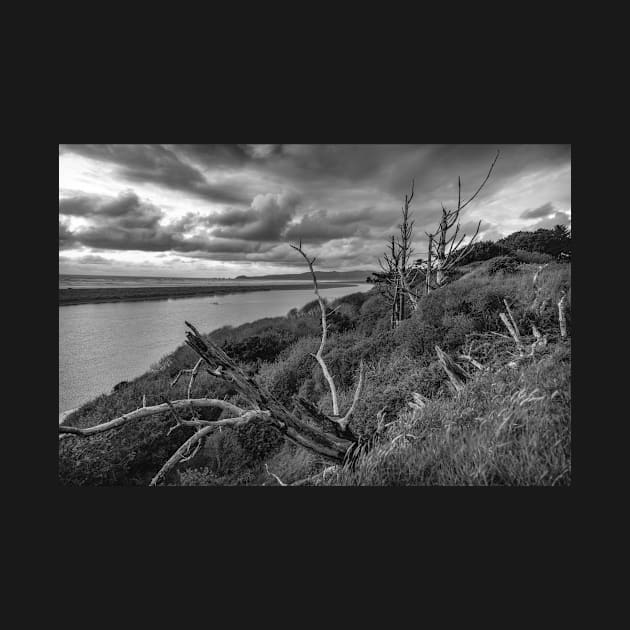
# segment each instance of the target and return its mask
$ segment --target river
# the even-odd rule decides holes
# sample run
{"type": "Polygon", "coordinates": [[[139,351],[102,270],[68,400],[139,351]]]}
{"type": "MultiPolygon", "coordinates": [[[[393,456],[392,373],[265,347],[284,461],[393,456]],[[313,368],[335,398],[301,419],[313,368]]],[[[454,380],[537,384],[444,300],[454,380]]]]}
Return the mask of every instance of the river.
{"type": "MultiPolygon", "coordinates": [[[[235,326],[262,318],[286,315],[290,309],[302,306],[316,298],[311,287],[303,290],[256,291],[247,293],[164,300],[73,305],[59,307],[59,413],[76,408],[103,393],[107,393],[120,381],[133,379],[144,373],[165,355],[170,353],[184,342],[185,320],[191,322],[202,334],[229,324],[235,326]]],[[[321,296],[330,299],[373,288],[368,283],[349,287],[320,288],[321,296]]]]}

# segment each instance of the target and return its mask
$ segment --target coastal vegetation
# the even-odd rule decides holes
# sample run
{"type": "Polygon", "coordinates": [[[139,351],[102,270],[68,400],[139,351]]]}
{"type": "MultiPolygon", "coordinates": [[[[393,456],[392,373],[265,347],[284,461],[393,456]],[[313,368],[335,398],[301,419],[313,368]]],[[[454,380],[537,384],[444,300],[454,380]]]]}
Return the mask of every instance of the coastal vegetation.
{"type": "MultiPolygon", "coordinates": [[[[289,440],[262,415],[238,426],[217,426],[159,480],[164,485],[567,485],[571,477],[571,297],[570,234],[538,230],[537,243],[564,239],[560,253],[533,250],[523,237],[476,243],[456,266],[449,282],[421,297],[410,315],[392,329],[390,304],[377,285],[369,292],[348,295],[326,303],[328,338],[321,354],[336,388],[338,407],[343,413],[352,406],[362,362],[365,379],[349,425],[357,443],[352,460],[340,464],[289,440]]],[[[209,398],[244,408],[247,402],[234,384],[199,369],[191,385],[190,376],[200,357],[189,345],[182,345],[142,376],[82,406],[62,424],[66,429],[95,427],[140,408],[163,405],[161,412],[88,436],[61,433],[59,443],[59,482],[68,485],[147,485],[198,427],[185,422],[216,423],[234,414],[217,407],[171,409],[166,401],[209,398]]],[[[321,314],[317,300],[282,317],[264,319],[237,327],[226,327],[199,336],[202,341],[222,350],[249,379],[290,411],[297,397],[308,401],[323,415],[333,412],[331,388],[315,356],[322,341],[321,314]]],[[[413,288],[420,291],[424,280],[420,274],[413,288]]]]}

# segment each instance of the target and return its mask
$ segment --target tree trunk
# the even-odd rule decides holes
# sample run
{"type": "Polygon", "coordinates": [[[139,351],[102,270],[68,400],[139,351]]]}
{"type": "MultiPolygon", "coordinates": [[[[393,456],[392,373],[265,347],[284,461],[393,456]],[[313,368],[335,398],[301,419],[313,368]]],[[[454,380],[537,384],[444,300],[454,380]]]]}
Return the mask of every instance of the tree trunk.
{"type": "Polygon", "coordinates": [[[292,442],[314,452],[335,463],[342,463],[348,452],[356,446],[357,440],[353,433],[347,428],[343,430],[332,421],[324,422],[325,416],[303,401],[298,401],[298,413],[292,413],[270,394],[249,377],[217,346],[210,341],[204,341],[194,327],[187,323],[193,332],[186,332],[186,342],[208,365],[216,376],[232,384],[255,409],[270,412],[269,420],[276,430],[292,442]]]}

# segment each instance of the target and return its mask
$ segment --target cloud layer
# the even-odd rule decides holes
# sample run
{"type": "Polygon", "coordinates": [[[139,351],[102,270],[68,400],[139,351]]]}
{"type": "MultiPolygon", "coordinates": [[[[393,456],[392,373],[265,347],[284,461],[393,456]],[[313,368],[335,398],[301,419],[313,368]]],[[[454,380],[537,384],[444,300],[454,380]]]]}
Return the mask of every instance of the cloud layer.
{"type": "Polygon", "coordinates": [[[397,229],[402,201],[414,178],[415,194],[412,206],[419,256],[424,245],[424,230],[432,230],[439,219],[441,204],[451,207],[457,202],[457,176],[461,176],[463,198],[471,194],[483,179],[498,147],[502,154],[489,181],[479,197],[466,210],[462,221],[473,226],[482,219],[481,238],[496,238],[518,229],[535,229],[560,223],[570,225],[570,145],[241,145],[60,145],[59,249],[63,251],[59,269],[88,272],[96,264],[102,274],[108,265],[118,270],[155,265],[155,273],[179,273],[195,265],[199,275],[263,274],[272,270],[298,271],[301,263],[286,243],[300,239],[326,268],[373,268],[388,236],[397,229]]]}

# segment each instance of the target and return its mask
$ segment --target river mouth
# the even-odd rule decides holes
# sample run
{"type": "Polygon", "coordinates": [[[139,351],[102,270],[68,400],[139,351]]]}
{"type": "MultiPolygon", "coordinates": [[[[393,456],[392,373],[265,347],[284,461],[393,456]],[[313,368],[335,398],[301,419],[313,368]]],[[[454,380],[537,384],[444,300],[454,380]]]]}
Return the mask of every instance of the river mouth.
{"type": "MultiPolygon", "coordinates": [[[[120,381],[131,380],[145,373],[164,356],[171,353],[185,342],[185,321],[191,322],[200,332],[205,333],[227,325],[236,326],[263,318],[284,316],[293,308],[299,308],[316,299],[312,286],[291,290],[263,290],[231,294],[148,301],[116,302],[59,306],[59,413],[73,410],[102,394],[108,394],[120,381]]],[[[323,298],[332,299],[353,293],[370,291],[372,284],[347,285],[320,289],[323,298]]]]}

